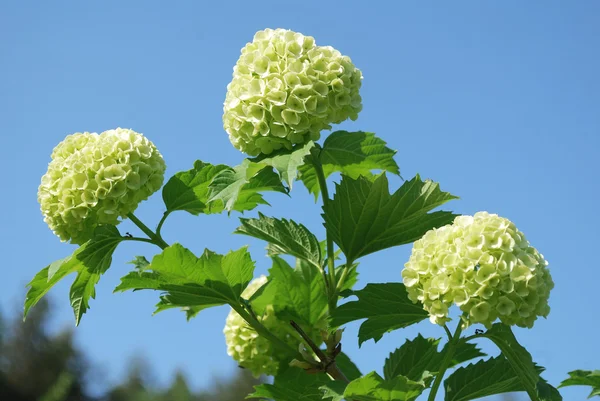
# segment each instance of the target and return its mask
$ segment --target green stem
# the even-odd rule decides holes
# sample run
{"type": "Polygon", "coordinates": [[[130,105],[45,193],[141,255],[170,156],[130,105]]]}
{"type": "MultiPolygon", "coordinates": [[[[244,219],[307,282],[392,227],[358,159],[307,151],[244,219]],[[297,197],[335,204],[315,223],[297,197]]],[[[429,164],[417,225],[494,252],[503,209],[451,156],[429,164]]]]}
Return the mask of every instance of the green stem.
{"type": "Polygon", "coordinates": [[[260,335],[264,337],[274,344],[278,348],[287,353],[293,354],[294,355],[298,354],[298,351],[274,335],[257,319],[249,313],[240,305],[232,305],[232,307],[253,329],[260,335]]]}
{"type": "Polygon", "coordinates": [[[168,211],[165,211],[162,217],[157,226],[156,231],[156,235],[160,238],[162,239],[161,233],[162,227],[170,213],[172,212],[168,211]]]}
{"type": "MultiPolygon", "coordinates": [[[[329,278],[325,277],[325,281],[328,289],[330,314],[337,305],[337,293],[336,289],[337,285],[335,271],[335,258],[333,240],[326,226],[326,241],[328,272],[329,278]]],[[[319,154],[311,151],[312,155],[311,160],[316,172],[321,193],[322,194],[323,208],[326,209],[330,200],[325,176],[322,165],[319,158],[319,154]]],[[[314,148],[312,149],[320,152],[320,149],[314,148]]]]}
{"type": "Polygon", "coordinates": [[[451,362],[460,339],[462,329],[461,324],[463,323],[459,320],[456,330],[452,336],[452,338],[449,342],[448,348],[446,352],[439,371],[436,376],[434,383],[429,394],[428,401],[435,401],[435,397],[443,379],[445,373],[451,362]]]}
{"type": "Polygon", "coordinates": [[[453,340],[451,339],[453,338],[451,333],[447,325],[445,323],[443,327],[448,337],[449,341],[453,340]]]}
{"type": "Polygon", "coordinates": [[[156,234],[150,229],[140,220],[132,213],[130,213],[126,216],[148,236],[153,243],[163,249],[167,248],[169,246],[161,237],[156,234]]]}
{"type": "Polygon", "coordinates": [[[133,241],[150,243],[151,244],[156,245],[154,241],[150,239],[146,238],[136,237],[122,237],[122,240],[125,241],[133,241]]]}

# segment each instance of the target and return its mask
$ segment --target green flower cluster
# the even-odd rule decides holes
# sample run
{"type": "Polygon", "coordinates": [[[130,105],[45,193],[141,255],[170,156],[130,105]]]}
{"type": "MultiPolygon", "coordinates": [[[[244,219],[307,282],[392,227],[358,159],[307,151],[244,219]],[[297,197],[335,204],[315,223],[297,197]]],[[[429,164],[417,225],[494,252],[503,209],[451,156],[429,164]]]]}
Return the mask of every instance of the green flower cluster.
{"type": "Polygon", "coordinates": [[[95,228],[100,224],[118,225],[118,217],[123,217],[135,210],[140,202],[146,199],[162,186],[166,167],[163,158],[152,142],[142,135],[131,130],[118,128],[113,130],[106,131],[99,135],[95,133],[76,133],[68,136],[54,148],[46,174],[42,177],[38,192],[38,198],[45,221],[54,233],[63,241],[81,244],[90,239],[95,228]]]}
{"type": "MultiPolygon", "coordinates": [[[[266,338],[260,335],[235,311],[231,310],[227,318],[224,330],[228,355],[237,361],[239,365],[250,370],[255,377],[263,375],[275,375],[285,355],[266,338]]],[[[258,319],[269,331],[295,349],[302,343],[299,336],[290,325],[288,320],[279,320],[270,304],[258,319]]],[[[247,300],[261,287],[267,282],[267,276],[261,276],[252,281],[241,295],[247,300]]],[[[318,345],[323,341],[317,329],[310,329],[306,332],[318,345]]]]}
{"type": "Polygon", "coordinates": [[[498,319],[505,324],[531,328],[538,315],[546,318],[550,309],[548,303],[549,294],[554,285],[544,258],[526,239],[510,220],[485,212],[479,212],[472,216],[458,216],[453,224],[429,231],[414,244],[410,258],[402,272],[403,281],[413,302],[421,302],[429,313],[431,322],[441,325],[448,321],[449,309],[454,302],[464,313],[463,318],[466,325],[480,323],[488,327],[498,319]]]}
{"type": "Polygon", "coordinates": [[[244,47],[234,69],[232,81],[228,84],[223,117],[224,128],[229,135],[230,140],[236,148],[250,155],[267,154],[283,147],[291,150],[293,145],[319,139],[321,130],[330,129],[330,124],[338,124],[349,118],[355,120],[362,108],[359,92],[362,78],[362,72],[355,67],[349,58],[330,46],[316,46],[314,38],[284,29],[266,29],[255,34],[253,42],[244,47]]]}

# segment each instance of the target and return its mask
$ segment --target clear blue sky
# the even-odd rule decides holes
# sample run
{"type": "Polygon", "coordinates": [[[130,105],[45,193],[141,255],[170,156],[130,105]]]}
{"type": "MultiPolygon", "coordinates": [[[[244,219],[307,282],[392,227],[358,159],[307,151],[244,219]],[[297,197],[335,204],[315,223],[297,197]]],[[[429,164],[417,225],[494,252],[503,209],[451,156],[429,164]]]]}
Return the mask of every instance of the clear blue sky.
{"type": "MultiPolygon", "coordinates": [[[[261,1],[257,2],[128,1],[120,2],[3,1],[0,5],[0,106],[3,188],[0,204],[2,210],[0,304],[7,313],[23,300],[25,283],[43,266],[72,252],[72,246],[61,244],[42,221],[36,198],[37,188],[53,147],[68,134],[79,131],[101,131],[119,126],[142,132],[158,145],[168,164],[167,175],[190,168],[195,159],[235,165],[243,158],[229,143],[221,124],[222,102],[239,51],[258,29],[283,27],[316,37],[317,44],[331,45],[350,56],[364,74],[363,89],[364,109],[358,121],[340,126],[346,129],[374,131],[398,151],[397,159],[405,179],[417,173],[441,182],[442,188],[462,197],[450,205],[455,211],[470,214],[483,209],[512,219],[549,261],[556,286],[551,296],[552,313],[530,330],[517,330],[518,338],[547,370],[545,377],[556,384],[572,369],[600,369],[598,293],[600,285],[598,211],[600,161],[600,3],[596,1],[408,2],[261,1]]],[[[153,247],[128,243],[117,249],[112,268],[97,286],[97,297],[77,331],[78,343],[102,369],[97,386],[99,390],[123,373],[129,356],[142,352],[155,367],[158,384],[168,383],[175,367],[183,367],[196,389],[210,384],[215,376],[224,377],[238,368],[227,357],[221,328],[228,310],[224,307],[205,311],[189,323],[176,310],[151,317],[157,293],[112,294],[112,290],[131,266],[124,263],[137,254],[153,255],[153,247]]],[[[238,224],[236,216],[192,217],[184,213],[172,215],[165,228],[166,239],[179,241],[199,253],[206,247],[219,252],[242,246],[249,238],[230,234],[238,224]]],[[[427,335],[442,337],[442,330],[427,323],[387,335],[378,343],[368,342],[359,350],[354,339],[357,326],[350,325],[344,346],[365,373],[381,367],[388,353],[420,330],[427,335]]],[[[269,215],[294,217],[322,236],[319,207],[299,184],[290,198],[277,194],[267,196],[275,206],[261,210],[269,215]]],[[[411,248],[402,246],[363,259],[359,288],[367,282],[401,281],[400,272],[411,248]]],[[[52,326],[58,328],[73,325],[66,280],[50,292],[57,307],[52,326]]],[[[163,209],[160,193],[139,207],[137,215],[154,226],[163,209]]],[[[269,267],[263,244],[254,240],[250,245],[260,274],[269,267]]],[[[585,389],[564,390],[565,400],[584,399],[585,389]]],[[[392,178],[392,186],[400,186],[400,179],[392,178]]],[[[123,231],[136,229],[124,222],[123,231]]]]}

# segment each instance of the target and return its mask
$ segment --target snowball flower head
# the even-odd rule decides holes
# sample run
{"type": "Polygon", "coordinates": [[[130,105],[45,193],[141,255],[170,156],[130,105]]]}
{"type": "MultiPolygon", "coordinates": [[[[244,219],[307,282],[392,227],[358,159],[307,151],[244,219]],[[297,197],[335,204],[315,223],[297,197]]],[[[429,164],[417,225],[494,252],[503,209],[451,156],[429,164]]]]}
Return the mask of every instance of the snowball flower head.
{"type": "MultiPolygon", "coordinates": [[[[280,364],[286,356],[267,339],[259,334],[235,311],[231,310],[226,320],[224,331],[228,355],[237,361],[239,365],[250,370],[255,377],[263,375],[275,375],[280,364]]],[[[296,349],[301,342],[300,338],[290,325],[288,320],[281,320],[277,318],[272,306],[267,306],[262,316],[258,316],[258,320],[277,337],[296,349]]],[[[260,287],[267,283],[267,276],[261,276],[252,281],[244,291],[241,296],[248,300],[260,287]]],[[[318,331],[309,329],[306,333],[319,345],[322,341],[318,331]]]]}
{"type": "Polygon", "coordinates": [[[409,297],[413,302],[421,302],[429,313],[431,322],[441,325],[448,321],[448,309],[455,303],[463,312],[465,325],[480,323],[488,327],[498,319],[505,324],[531,328],[538,316],[546,317],[550,309],[548,303],[549,294],[554,285],[544,258],[526,239],[510,220],[485,212],[479,212],[472,216],[458,216],[453,224],[429,231],[414,244],[410,258],[402,272],[403,281],[407,289],[409,297]]]}
{"type": "Polygon", "coordinates": [[[99,135],[95,133],[76,133],[68,136],[54,148],[46,174],[42,177],[38,192],[38,199],[45,222],[61,240],[81,244],[90,239],[95,228],[100,224],[118,225],[120,218],[135,210],[140,202],[146,199],[161,187],[164,179],[165,162],[153,143],[142,135],[131,130],[118,128],[113,130],[106,131],[99,135]]]}
{"type": "Polygon", "coordinates": [[[281,148],[291,149],[293,145],[319,139],[321,129],[330,129],[332,124],[340,123],[349,118],[355,120],[362,108],[359,92],[362,75],[349,58],[330,46],[316,46],[314,38],[284,29],[266,29],[255,34],[253,42],[244,47],[234,69],[232,81],[228,84],[223,117],[224,128],[229,135],[230,140],[236,148],[250,155],[267,154],[281,148]]]}

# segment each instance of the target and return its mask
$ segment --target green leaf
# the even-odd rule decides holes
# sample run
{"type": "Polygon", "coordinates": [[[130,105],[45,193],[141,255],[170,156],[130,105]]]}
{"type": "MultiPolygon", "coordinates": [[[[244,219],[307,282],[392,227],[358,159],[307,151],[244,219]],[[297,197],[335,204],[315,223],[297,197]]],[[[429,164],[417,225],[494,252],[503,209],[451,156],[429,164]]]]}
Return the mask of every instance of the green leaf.
{"type": "Polygon", "coordinates": [[[353,381],[348,384],[344,392],[344,398],[348,400],[363,401],[409,401],[414,400],[423,392],[426,387],[423,382],[417,382],[410,380],[403,376],[398,376],[390,380],[385,380],[375,372],[372,372],[367,375],[353,381]]]}
{"type": "Polygon", "coordinates": [[[424,373],[427,372],[435,373],[439,370],[443,356],[438,350],[439,339],[425,338],[419,334],[415,339],[406,341],[402,346],[391,353],[385,362],[384,369],[384,376],[387,381],[397,376],[401,375],[414,381],[418,381],[422,379],[424,373]]]}
{"type": "Polygon", "coordinates": [[[444,383],[445,389],[445,401],[465,401],[472,400],[492,395],[510,392],[524,391],[523,385],[510,364],[502,354],[501,356],[477,362],[458,369],[447,378],[444,383]]]}
{"type": "Polygon", "coordinates": [[[362,374],[359,369],[351,360],[347,354],[343,353],[338,354],[335,359],[337,367],[339,368],[350,381],[360,378],[362,374]]]}
{"type": "Polygon", "coordinates": [[[322,278],[314,266],[308,265],[294,269],[284,260],[277,256],[273,256],[273,265],[269,272],[269,281],[261,296],[252,299],[252,305],[257,313],[262,313],[264,308],[268,304],[272,304],[277,315],[282,319],[292,319],[302,326],[307,327],[314,326],[323,319],[327,312],[327,297],[325,287],[322,278]]]}
{"type": "Polygon", "coordinates": [[[539,374],[533,361],[531,356],[527,350],[518,343],[510,327],[501,323],[495,323],[491,328],[481,335],[493,341],[511,365],[515,373],[520,380],[524,389],[533,400],[538,400],[536,386],[539,380],[539,374]]]}
{"type": "MultiPolygon", "coordinates": [[[[385,362],[384,369],[384,378],[390,379],[398,375],[402,375],[414,381],[420,381],[429,373],[438,373],[446,350],[444,346],[441,352],[437,350],[440,339],[428,338],[424,338],[419,334],[415,339],[406,341],[402,346],[391,353],[385,362]]],[[[486,356],[474,344],[468,343],[461,339],[457,346],[453,359],[448,367],[450,368],[471,359],[486,356]]]]}
{"type": "Polygon", "coordinates": [[[591,386],[592,390],[588,398],[592,398],[594,396],[600,396],[600,370],[589,371],[583,370],[575,370],[568,373],[569,374],[569,378],[563,381],[558,387],[575,386],[582,385],[591,386]]]}
{"type": "Polygon", "coordinates": [[[411,180],[406,182],[394,193],[390,195],[386,175],[381,175],[373,182],[361,176],[357,180],[343,175],[341,183],[337,185],[335,197],[323,207],[325,224],[327,230],[349,260],[354,261],[363,256],[391,247],[410,243],[420,238],[429,230],[451,223],[456,215],[446,211],[427,212],[457,197],[439,189],[439,185],[429,180],[422,181],[418,175],[411,180]]]}
{"type": "Polygon", "coordinates": [[[428,314],[419,303],[414,304],[408,298],[405,286],[400,283],[382,283],[378,284],[370,283],[364,289],[352,292],[359,300],[345,303],[340,306],[334,311],[331,322],[332,326],[339,326],[355,320],[368,319],[359,327],[359,345],[369,339],[374,339],[376,343],[386,332],[406,327],[419,322],[427,318],[428,314]]]}
{"type": "MultiPolygon", "coordinates": [[[[357,178],[361,176],[367,177],[372,176],[371,172],[375,170],[386,171],[390,173],[399,175],[399,168],[393,157],[396,152],[386,146],[386,142],[369,132],[358,132],[336,131],[327,137],[319,154],[319,158],[326,178],[335,172],[339,172],[352,178],[357,178]]],[[[308,163],[300,166],[300,177],[308,190],[317,198],[320,191],[315,169],[312,164],[308,163]]]]}
{"type": "Polygon", "coordinates": [[[254,263],[245,247],[222,256],[206,249],[200,259],[190,251],[177,243],[165,249],[161,254],[155,256],[149,266],[142,272],[137,271],[131,272],[122,278],[120,284],[114,291],[139,290],[146,289],[164,291],[157,308],[157,312],[175,307],[181,308],[191,317],[204,308],[226,304],[238,305],[240,301],[241,294],[252,278],[254,269],[254,263]]]}
{"type": "Polygon", "coordinates": [[[321,401],[323,393],[321,387],[332,382],[326,375],[320,374],[308,375],[304,370],[296,368],[289,368],[276,376],[273,384],[264,383],[255,387],[255,392],[246,398],[256,398],[271,399],[277,401],[321,401]]]}
{"type": "Polygon", "coordinates": [[[241,212],[253,209],[260,204],[268,204],[263,198],[260,192],[269,191],[274,191],[287,194],[288,190],[283,185],[277,174],[270,167],[255,163],[245,159],[240,165],[233,168],[228,168],[221,171],[217,174],[209,185],[210,191],[209,202],[222,201],[226,210],[231,211],[233,210],[241,212]]]}
{"type": "Polygon", "coordinates": [[[192,169],[176,173],[164,186],[162,192],[163,199],[168,212],[180,210],[186,211],[194,215],[202,213],[220,213],[223,209],[223,203],[219,202],[209,202],[209,197],[210,191],[209,186],[216,175],[220,172],[231,168],[225,165],[214,165],[197,160],[192,169]]]}
{"type": "Polygon", "coordinates": [[[141,272],[145,270],[150,264],[150,263],[146,258],[145,256],[136,256],[134,257],[136,258],[128,263],[134,265],[135,269],[141,272]]]}
{"type": "Polygon", "coordinates": [[[320,387],[323,392],[323,399],[329,399],[329,398],[333,401],[343,401],[344,397],[344,392],[347,386],[347,383],[340,381],[332,381],[320,387]]]}
{"type": "MultiPolygon", "coordinates": [[[[357,272],[358,263],[354,263],[349,269],[349,271],[345,279],[343,284],[340,289],[340,292],[351,290],[358,280],[358,270],[357,272]]],[[[336,279],[338,283],[344,270],[344,265],[336,267],[336,279]]]]}
{"type": "Polygon", "coordinates": [[[89,307],[89,299],[95,296],[94,287],[103,273],[110,267],[112,260],[112,255],[118,245],[123,239],[115,226],[100,226],[95,230],[93,238],[77,248],[71,256],[54,262],[39,272],[27,286],[29,288],[26,296],[24,312],[25,319],[30,309],[57,283],[69,274],[78,273],[70,292],[71,305],[74,311],[77,325],[79,324],[82,316],[89,307]]]}
{"type": "Polygon", "coordinates": [[[310,141],[308,143],[299,147],[296,147],[291,150],[283,149],[268,155],[263,155],[256,158],[250,159],[252,162],[267,166],[273,167],[279,174],[282,180],[286,183],[291,191],[294,182],[298,174],[298,170],[300,166],[304,165],[306,156],[309,155],[311,150],[314,146],[314,142],[310,141]]]}
{"type": "Polygon", "coordinates": [[[89,300],[95,298],[95,286],[99,281],[101,274],[93,272],[82,267],[78,274],[70,289],[70,302],[74,312],[76,323],[78,326],[83,315],[89,308],[89,300]]]}
{"type": "Polygon", "coordinates": [[[259,213],[259,219],[253,218],[249,219],[243,218],[239,218],[242,224],[234,233],[246,235],[266,241],[270,244],[268,249],[270,255],[288,254],[307,261],[320,268],[322,261],[321,247],[317,238],[306,227],[291,220],[271,218],[259,213]]]}

